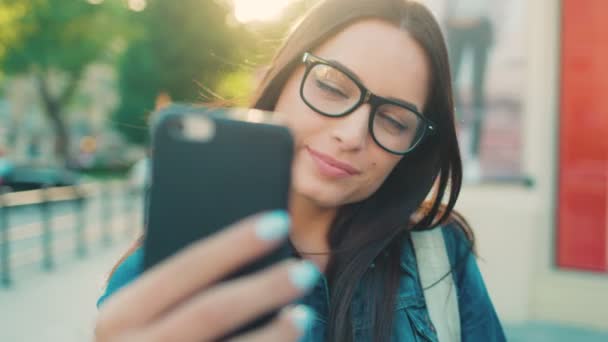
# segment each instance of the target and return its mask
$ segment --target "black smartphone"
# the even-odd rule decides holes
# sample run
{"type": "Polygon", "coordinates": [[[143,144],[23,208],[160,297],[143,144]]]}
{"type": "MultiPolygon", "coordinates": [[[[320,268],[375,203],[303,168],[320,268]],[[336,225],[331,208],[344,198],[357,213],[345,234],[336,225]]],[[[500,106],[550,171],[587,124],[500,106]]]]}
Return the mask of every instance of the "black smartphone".
{"type": "MultiPolygon", "coordinates": [[[[293,148],[293,140],[287,128],[272,124],[248,122],[247,118],[259,120],[272,115],[267,112],[245,109],[207,108],[173,105],[157,113],[152,133],[152,179],[150,188],[147,227],[144,240],[144,268],[147,269],[192,243],[206,237],[247,216],[264,211],[281,209],[287,210],[293,148]]],[[[275,251],[230,275],[225,280],[254,272],[293,255],[293,250],[287,241],[275,251]]],[[[238,330],[239,333],[261,325],[271,318],[276,313],[272,313],[238,330]]]]}

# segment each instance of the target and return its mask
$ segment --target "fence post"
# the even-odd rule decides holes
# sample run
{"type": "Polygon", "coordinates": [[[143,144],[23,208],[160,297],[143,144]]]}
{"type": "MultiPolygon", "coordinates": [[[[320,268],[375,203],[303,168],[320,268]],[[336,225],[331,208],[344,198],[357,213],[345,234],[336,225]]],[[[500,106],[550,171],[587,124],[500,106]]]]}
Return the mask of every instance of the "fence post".
{"type": "Polygon", "coordinates": [[[42,226],[43,230],[42,235],[42,247],[43,251],[42,268],[45,270],[52,270],[54,267],[53,248],[52,215],[48,196],[49,186],[45,185],[42,189],[42,201],[40,205],[42,220],[42,226]]]}
{"type": "Polygon", "coordinates": [[[10,188],[3,186],[0,189],[0,242],[1,248],[0,252],[1,274],[1,280],[3,287],[9,287],[11,284],[10,249],[8,212],[9,208],[5,201],[4,194],[10,191],[10,188]]]}
{"type": "Polygon", "coordinates": [[[86,231],[85,194],[78,186],[74,186],[74,190],[76,197],[74,202],[76,209],[75,239],[75,247],[76,256],[81,258],[87,256],[86,231]]]}

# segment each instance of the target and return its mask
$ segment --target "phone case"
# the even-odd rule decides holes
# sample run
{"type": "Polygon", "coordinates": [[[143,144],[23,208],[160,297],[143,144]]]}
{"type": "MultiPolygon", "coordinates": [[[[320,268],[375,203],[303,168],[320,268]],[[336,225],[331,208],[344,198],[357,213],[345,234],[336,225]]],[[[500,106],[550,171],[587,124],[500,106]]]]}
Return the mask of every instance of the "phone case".
{"type": "MultiPolygon", "coordinates": [[[[234,115],[234,109],[227,113],[222,109],[189,108],[182,106],[174,106],[160,112],[154,129],[152,143],[152,185],[150,191],[147,231],[144,242],[144,269],[148,268],[193,242],[206,237],[247,216],[264,211],[279,209],[287,210],[293,147],[291,135],[285,127],[240,121],[224,118],[229,114],[234,115]]],[[[265,257],[230,275],[227,279],[256,271],[293,254],[289,243],[285,242],[280,248],[265,257]]],[[[273,313],[238,331],[248,330],[267,321],[273,313]]],[[[265,295],[252,293],[253,296],[265,295]]]]}

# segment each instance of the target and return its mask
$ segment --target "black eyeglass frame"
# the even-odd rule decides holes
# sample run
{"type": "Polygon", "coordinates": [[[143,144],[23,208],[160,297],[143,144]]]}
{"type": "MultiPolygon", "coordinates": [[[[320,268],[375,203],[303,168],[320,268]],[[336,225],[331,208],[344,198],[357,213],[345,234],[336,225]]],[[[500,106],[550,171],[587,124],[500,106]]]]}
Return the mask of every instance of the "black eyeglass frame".
{"type": "Polygon", "coordinates": [[[372,138],[378,146],[390,153],[398,155],[406,155],[415,149],[427,136],[436,134],[435,125],[431,120],[427,118],[413,105],[396,101],[376,95],[366,88],[358,79],[354,74],[337,64],[319,57],[315,56],[309,52],[303,53],[302,61],[306,67],[300,86],[300,96],[306,105],[319,114],[329,117],[343,117],[353,112],[362,105],[367,103],[371,104],[369,122],[369,131],[372,138]],[[349,109],[344,112],[337,114],[332,114],[321,111],[309,102],[304,95],[304,88],[305,82],[309,74],[313,67],[320,64],[329,66],[337,69],[348,77],[359,88],[361,96],[357,102],[349,109]],[[403,152],[392,150],[382,145],[375,136],[373,129],[373,123],[378,107],[385,104],[389,104],[404,108],[410,111],[422,120],[424,130],[418,139],[407,151],[403,152]]]}

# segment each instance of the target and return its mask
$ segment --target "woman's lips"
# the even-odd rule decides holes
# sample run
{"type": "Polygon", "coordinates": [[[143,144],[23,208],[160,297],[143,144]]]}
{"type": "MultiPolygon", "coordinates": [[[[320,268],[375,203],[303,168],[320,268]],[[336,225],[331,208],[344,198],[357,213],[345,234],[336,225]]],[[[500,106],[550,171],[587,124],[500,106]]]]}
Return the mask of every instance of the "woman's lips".
{"type": "Polygon", "coordinates": [[[312,158],[315,162],[319,170],[323,175],[334,178],[343,178],[356,175],[362,173],[352,166],[346,163],[337,160],[331,157],[313,149],[307,146],[306,149],[312,158]]]}

